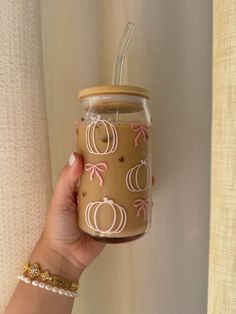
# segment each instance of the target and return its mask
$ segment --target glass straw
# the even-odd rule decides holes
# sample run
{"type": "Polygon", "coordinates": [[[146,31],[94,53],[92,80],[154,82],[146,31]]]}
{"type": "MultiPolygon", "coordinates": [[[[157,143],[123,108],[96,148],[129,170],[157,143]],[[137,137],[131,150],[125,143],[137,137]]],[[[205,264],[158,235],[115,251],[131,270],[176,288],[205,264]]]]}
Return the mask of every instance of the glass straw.
{"type": "Polygon", "coordinates": [[[122,76],[123,70],[123,65],[126,54],[134,29],[134,24],[129,22],[127,24],[120,41],[115,60],[113,74],[112,84],[115,85],[121,85],[122,76]]]}

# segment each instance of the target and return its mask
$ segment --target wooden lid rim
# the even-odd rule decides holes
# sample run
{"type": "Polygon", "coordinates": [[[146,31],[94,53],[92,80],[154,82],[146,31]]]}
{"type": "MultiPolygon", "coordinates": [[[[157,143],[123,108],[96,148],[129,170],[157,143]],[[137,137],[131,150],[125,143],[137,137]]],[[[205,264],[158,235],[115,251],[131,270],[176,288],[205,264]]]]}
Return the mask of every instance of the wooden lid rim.
{"type": "Polygon", "coordinates": [[[134,95],[143,97],[147,99],[149,99],[149,92],[145,89],[140,87],[123,85],[105,85],[101,86],[97,86],[83,89],[78,93],[78,97],[81,99],[92,96],[101,95],[121,94],[130,95],[134,95]]]}

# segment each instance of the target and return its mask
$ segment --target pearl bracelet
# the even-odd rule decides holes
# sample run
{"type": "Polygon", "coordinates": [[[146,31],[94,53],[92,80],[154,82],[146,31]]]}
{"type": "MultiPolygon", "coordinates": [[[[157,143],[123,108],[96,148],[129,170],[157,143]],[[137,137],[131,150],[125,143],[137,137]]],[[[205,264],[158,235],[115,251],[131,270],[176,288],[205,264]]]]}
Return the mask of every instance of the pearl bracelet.
{"type": "Polygon", "coordinates": [[[19,275],[18,277],[17,275],[17,279],[27,284],[31,284],[32,286],[41,288],[51,292],[61,294],[59,295],[64,295],[68,297],[78,297],[79,293],[80,292],[74,292],[55,287],[54,285],[54,287],[43,282],[38,281],[36,280],[32,280],[31,282],[30,278],[27,277],[23,275],[19,275]]]}

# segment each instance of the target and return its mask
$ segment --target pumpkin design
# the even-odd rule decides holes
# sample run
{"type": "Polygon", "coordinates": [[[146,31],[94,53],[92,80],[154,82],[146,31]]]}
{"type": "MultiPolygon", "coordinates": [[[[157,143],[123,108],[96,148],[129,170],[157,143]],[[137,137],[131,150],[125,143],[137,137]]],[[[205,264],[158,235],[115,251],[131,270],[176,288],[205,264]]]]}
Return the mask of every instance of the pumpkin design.
{"type": "Polygon", "coordinates": [[[86,145],[89,152],[93,154],[99,155],[110,154],[115,152],[118,146],[118,133],[115,126],[110,122],[106,120],[100,118],[102,117],[98,116],[90,123],[89,123],[86,129],[85,135],[86,145]],[[96,143],[95,136],[96,131],[98,130],[98,126],[100,126],[105,129],[105,130],[107,141],[104,151],[99,151],[99,150],[96,143]]]}
{"type": "Polygon", "coordinates": [[[151,167],[147,160],[141,160],[141,162],[137,165],[129,169],[126,175],[126,185],[130,192],[138,192],[147,190],[150,187],[151,183],[151,167]],[[146,176],[146,182],[141,186],[139,177],[140,175],[140,171],[144,171],[144,172],[146,176]]]}
{"type": "Polygon", "coordinates": [[[93,230],[97,232],[110,233],[119,233],[123,230],[126,225],[127,221],[127,215],[125,209],[120,206],[114,202],[114,201],[107,198],[103,198],[103,201],[99,201],[91,202],[86,206],[85,213],[85,220],[87,225],[93,230]],[[112,213],[113,218],[111,224],[105,229],[98,226],[98,221],[99,211],[101,216],[102,215],[102,211],[106,210],[110,210],[112,213]]]}

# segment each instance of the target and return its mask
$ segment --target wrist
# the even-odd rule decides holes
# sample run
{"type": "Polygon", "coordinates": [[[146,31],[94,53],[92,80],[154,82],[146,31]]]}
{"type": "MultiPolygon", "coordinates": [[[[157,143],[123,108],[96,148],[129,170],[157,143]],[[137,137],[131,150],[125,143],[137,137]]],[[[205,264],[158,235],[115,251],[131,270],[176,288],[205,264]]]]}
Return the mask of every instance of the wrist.
{"type": "Polygon", "coordinates": [[[74,281],[78,281],[83,271],[77,267],[65,256],[50,247],[47,242],[42,236],[34,249],[30,258],[30,264],[38,263],[43,270],[48,270],[52,275],[56,275],[62,278],[74,281]]]}

